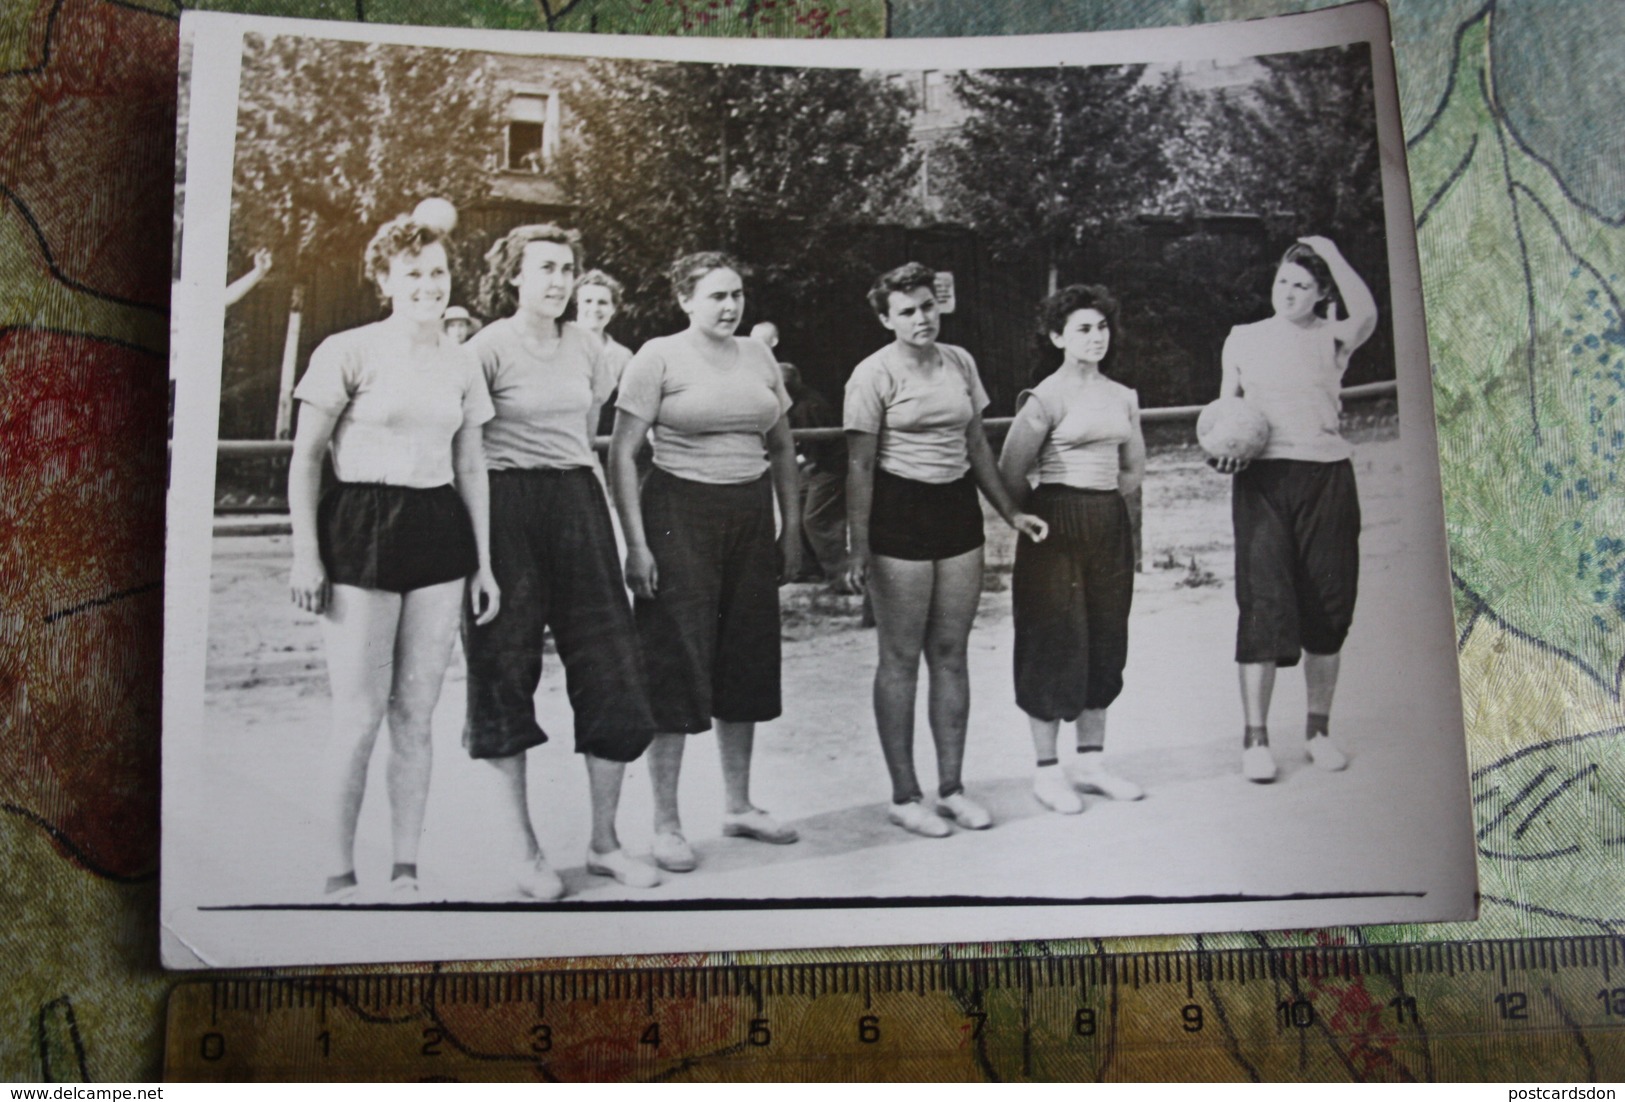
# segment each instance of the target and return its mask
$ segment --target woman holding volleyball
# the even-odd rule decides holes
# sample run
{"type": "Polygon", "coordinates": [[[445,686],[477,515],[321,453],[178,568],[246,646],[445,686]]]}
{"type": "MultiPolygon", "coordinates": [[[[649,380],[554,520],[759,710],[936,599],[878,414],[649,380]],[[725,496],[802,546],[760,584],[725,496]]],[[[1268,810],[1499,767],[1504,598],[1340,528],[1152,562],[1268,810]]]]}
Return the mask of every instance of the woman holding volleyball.
{"type": "Polygon", "coordinates": [[[303,402],[288,476],[294,559],[290,581],[294,604],[321,616],[332,692],[332,726],[321,798],[329,833],[327,895],[336,899],[355,892],[354,839],[374,741],[386,718],[390,737],[388,776],[393,845],[392,892],[417,892],[417,855],[427,799],[431,761],[430,722],[447,668],[466,590],[470,614],[481,624],[498,615],[499,599],[487,545],[487,481],[480,437],[493,409],[478,363],[441,330],[452,281],[441,231],[402,216],[380,227],[364,253],[364,270],[391,308],[387,319],[331,336],[318,346],[294,395],[303,402]],[[324,451],[330,451],[338,482],[318,499],[324,451]]]}
{"type": "Polygon", "coordinates": [[[1379,312],[1370,290],[1329,238],[1303,237],[1282,256],[1272,288],[1272,317],[1233,328],[1223,348],[1220,397],[1240,396],[1269,423],[1269,436],[1261,455],[1251,460],[1215,459],[1215,470],[1234,475],[1232,509],[1236,540],[1236,590],[1239,612],[1236,654],[1244,716],[1243,773],[1251,782],[1268,783],[1278,776],[1266,726],[1277,668],[1303,662],[1308,700],[1307,753],[1314,765],[1332,771],[1344,769],[1348,758],[1329,736],[1329,718],[1339,673],[1340,652],[1352,622],[1358,582],[1360,513],[1349,444],[1340,436],[1340,387],[1352,354],[1375,330],[1379,312]],[[1337,318],[1337,298],[1342,300],[1348,316],[1337,318]]]}
{"type": "Polygon", "coordinates": [[[468,705],[463,742],[471,757],[487,762],[500,779],[500,834],[515,845],[512,882],[520,893],[545,900],[560,897],[565,886],[543,857],[529,814],[525,751],[548,740],[536,721],[534,698],[542,673],[544,634],[550,628],[564,669],[574,724],[574,749],[583,756],[589,785],[592,825],[586,870],[637,888],[655,887],[661,878],[653,868],[622,851],[615,827],[625,765],[643,754],[655,732],[630,606],[621,580],[614,533],[592,446],[600,408],[617,383],[600,339],[584,327],[564,320],[581,266],[579,235],[550,224],[518,226],[490,249],[481,294],[486,315],[499,317],[471,340],[496,409],[484,435],[485,460],[490,472],[492,569],[507,599],[502,615],[488,623],[470,622],[463,637],[468,663],[468,705]]]}
{"type": "Polygon", "coordinates": [[[741,264],[721,252],[702,252],[679,257],[669,272],[678,303],[688,319],[686,330],[646,342],[628,365],[620,385],[610,459],[610,476],[626,542],[625,580],[635,597],[635,617],[649,673],[656,734],[649,755],[655,807],[653,860],[669,872],[688,872],[698,863],[685,835],[678,805],[678,784],[686,736],[717,727],[725,799],[722,833],[777,844],[795,843],[799,834],[751,802],[749,787],[755,726],[781,714],[779,583],[797,571],[801,541],[795,452],[786,414],[790,406],[777,363],[763,342],[734,336],[746,306],[741,264]],[[640,487],[635,456],[653,429],[653,469],[640,487]],[[775,501],[783,524],[775,540],[775,501]]]}
{"type": "Polygon", "coordinates": [[[1122,690],[1134,574],[1133,536],[1125,496],[1140,487],[1146,464],[1137,393],[1103,374],[1114,358],[1119,304],[1103,286],[1072,285],[1049,297],[1042,306],[1042,328],[1064,357],[1060,368],[1022,395],[1001,458],[1000,469],[1010,493],[1049,525],[1047,539],[1018,541],[1012,586],[1016,701],[1029,718],[1037,763],[1033,792],[1041,804],[1062,815],[1083,811],[1076,788],[1127,801],[1144,795],[1139,786],[1106,770],[1102,763],[1107,709],[1122,690]],[[1060,722],[1076,723],[1077,768],[1071,779],[1061,770],[1056,749],[1060,722]],[[1037,467],[1037,488],[1029,494],[1029,474],[1037,467]]]}
{"type": "Polygon", "coordinates": [[[869,304],[894,340],[859,364],[847,383],[843,418],[848,440],[849,585],[871,596],[878,630],[879,656],[873,691],[877,727],[892,786],[891,822],[913,833],[938,839],[951,833],[947,820],[976,831],[993,825],[989,812],[965,794],[961,777],[969,709],[968,639],[982,588],[984,534],[978,487],[1007,521],[1028,539],[1043,540],[1048,529],[1043,519],[1018,511],[1005,488],[980,418],[988,401],[972,357],[963,349],[936,341],[940,326],[932,269],[912,262],[879,276],[869,293],[869,304]],[[929,667],[929,721],[937,755],[938,789],[934,810],[925,806],[913,759],[914,713],[921,656],[929,667]]]}

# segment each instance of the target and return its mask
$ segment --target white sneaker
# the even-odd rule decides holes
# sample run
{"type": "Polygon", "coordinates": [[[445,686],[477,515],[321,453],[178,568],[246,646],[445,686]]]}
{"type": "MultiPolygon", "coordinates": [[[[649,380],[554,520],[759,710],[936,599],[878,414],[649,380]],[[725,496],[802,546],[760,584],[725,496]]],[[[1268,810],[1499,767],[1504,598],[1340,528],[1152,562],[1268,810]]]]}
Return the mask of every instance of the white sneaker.
{"type": "Polygon", "coordinates": [[[1059,814],[1072,815],[1082,813],[1084,805],[1067,776],[1056,766],[1037,769],[1033,784],[1034,797],[1046,808],[1059,814]]]}
{"type": "Polygon", "coordinates": [[[1306,748],[1309,759],[1316,767],[1326,771],[1334,772],[1344,770],[1348,763],[1348,756],[1333,743],[1329,736],[1317,736],[1308,739],[1306,748]]]}
{"type": "Polygon", "coordinates": [[[655,864],[662,870],[678,873],[690,872],[697,868],[697,857],[684,836],[679,831],[662,831],[655,834],[651,848],[651,856],[655,864]]]}
{"type": "Polygon", "coordinates": [[[555,871],[550,868],[542,855],[538,854],[533,861],[522,862],[515,871],[514,886],[519,893],[534,899],[547,901],[556,900],[564,896],[566,889],[562,880],[555,871]]]}
{"type": "Polygon", "coordinates": [[[622,849],[600,854],[589,848],[585,864],[587,871],[595,875],[611,877],[621,884],[633,888],[647,889],[656,887],[662,882],[658,871],[650,865],[631,857],[622,849]]]}
{"type": "Polygon", "coordinates": [[[1244,749],[1242,762],[1244,776],[1250,781],[1257,783],[1271,783],[1277,778],[1277,767],[1269,747],[1264,745],[1255,745],[1244,749]]]}
{"type": "Polygon", "coordinates": [[[990,828],[993,824],[992,818],[985,808],[971,800],[962,793],[955,794],[938,800],[936,810],[938,815],[951,820],[962,828],[972,830],[982,830],[990,828]]]}
{"type": "Polygon", "coordinates": [[[928,811],[920,800],[901,804],[891,804],[887,814],[890,821],[908,831],[925,837],[936,838],[946,838],[953,832],[942,819],[928,811]]]}
{"type": "Polygon", "coordinates": [[[1095,793],[1116,801],[1135,801],[1144,797],[1144,790],[1138,784],[1112,774],[1097,761],[1100,756],[1096,751],[1082,755],[1070,774],[1072,784],[1079,790],[1095,793]]]}

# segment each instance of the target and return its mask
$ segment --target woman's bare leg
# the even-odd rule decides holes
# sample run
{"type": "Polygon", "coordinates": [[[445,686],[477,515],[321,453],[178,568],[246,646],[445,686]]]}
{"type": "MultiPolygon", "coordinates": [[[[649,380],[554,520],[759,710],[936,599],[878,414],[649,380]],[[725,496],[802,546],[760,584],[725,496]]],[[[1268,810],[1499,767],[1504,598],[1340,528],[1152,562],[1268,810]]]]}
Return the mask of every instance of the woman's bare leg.
{"type": "Polygon", "coordinates": [[[354,839],[374,742],[389,705],[394,649],[401,604],[398,594],[345,585],[333,585],[331,602],[321,620],[327,657],[332,703],[332,731],[324,749],[321,806],[330,829],[324,859],[330,879],[339,880],[354,876],[354,839]]]}
{"type": "Polygon", "coordinates": [[[540,852],[528,809],[527,754],[523,751],[505,757],[480,760],[497,774],[501,797],[494,802],[493,814],[497,821],[494,830],[499,845],[507,844],[510,840],[518,841],[508,859],[517,864],[533,864],[540,852]]]}
{"type": "Polygon", "coordinates": [[[680,734],[656,734],[647,753],[654,799],[654,829],[657,834],[683,832],[678,803],[678,787],[685,744],[687,735],[680,734]]]}
{"type": "Polygon", "coordinates": [[[401,612],[395,647],[393,687],[389,701],[390,750],[388,773],[395,864],[415,867],[428,795],[432,757],[431,724],[459,624],[465,581],[460,579],[411,591],[401,597],[401,612]]]}
{"type": "Polygon", "coordinates": [[[940,796],[945,797],[961,791],[970,698],[968,670],[968,639],[982,591],[983,551],[979,549],[934,563],[935,580],[931,596],[930,615],[924,654],[930,674],[928,714],[937,756],[940,796]]]}
{"type": "Polygon", "coordinates": [[[625,763],[597,757],[589,753],[583,755],[588,776],[591,805],[591,850],[598,854],[607,854],[620,849],[616,823],[625,769],[625,763]]]}
{"type": "Polygon", "coordinates": [[[873,689],[874,712],[883,754],[891,779],[894,805],[922,800],[913,758],[914,716],[920,660],[926,645],[935,579],[933,563],[873,556],[868,589],[874,607],[879,653],[873,689]]]}

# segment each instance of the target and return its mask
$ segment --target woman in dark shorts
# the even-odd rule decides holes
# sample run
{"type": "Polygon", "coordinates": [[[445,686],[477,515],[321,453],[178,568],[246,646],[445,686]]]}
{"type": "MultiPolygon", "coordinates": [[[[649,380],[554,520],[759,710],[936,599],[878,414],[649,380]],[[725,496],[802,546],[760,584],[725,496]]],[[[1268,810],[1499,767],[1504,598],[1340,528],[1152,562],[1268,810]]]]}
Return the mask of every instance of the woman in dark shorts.
{"type": "Polygon", "coordinates": [[[1010,524],[1029,538],[1043,540],[1047,529],[1043,520],[1018,511],[1003,485],[980,419],[988,400],[971,356],[961,348],[936,342],[940,326],[932,270],[914,262],[879,276],[868,295],[870,306],[895,340],[856,366],[846,387],[843,420],[848,440],[849,585],[871,596],[878,630],[879,657],[873,690],[877,728],[892,784],[891,822],[926,837],[947,837],[949,819],[970,830],[992,826],[990,814],[966,795],[961,779],[969,705],[967,643],[982,587],[984,533],[978,486],[1010,524]],[[921,655],[930,671],[928,715],[936,751],[939,783],[934,813],[925,807],[913,760],[914,713],[921,655]]]}
{"type": "Polygon", "coordinates": [[[1268,783],[1278,776],[1266,726],[1276,670],[1303,660],[1308,702],[1307,753],[1314,765],[1333,772],[1345,768],[1348,758],[1329,736],[1329,716],[1340,668],[1340,652],[1352,621],[1358,581],[1360,514],[1349,445],[1340,434],[1340,386],[1352,352],[1371,336],[1377,323],[1377,305],[1368,287],[1329,239],[1305,236],[1288,250],[1278,267],[1272,290],[1273,315],[1263,321],[1234,327],[1223,348],[1221,396],[1241,396],[1267,419],[1271,433],[1264,451],[1253,461],[1213,460],[1214,469],[1234,476],[1232,499],[1239,619],[1236,654],[1244,714],[1243,773],[1251,782],[1268,783]],[[1337,320],[1334,293],[1346,307],[1347,317],[1337,320]]]}
{"type": "Polygon", "coordinates": [[[755,725],[781,714],[778,584],[798,570],[800,535],[795,451],[785,415],[790,405],[775,358],[762,342],[734,336],[744,312],[741,266],[723,253],[707,252],[680,257],[669,273],[678,302],[690,321],[685,331],[645,343],[622,376],[611,448],[610,477],[627,546],[625,573],[649,675],[651,704],[658,730],[649,753],[655,808],[653,859],[663,870],[689,872],[698,862],[684,834],[676,796],[686,735],[717,727],[725,794],[724,834],[780,844],[798,841],[797,833],[751,803],[749,785],[755,725]],[[641,489],[634,457],[652,428],[654,466],[641,489]],[[774,499],[784,525],[775,542],[774,499]]]}
{"type": "Polygon", "coordinates": [[[482,626],[465,617],[464,645],[468,663],[468,702],[463,744],[472,757],[488,762],[501,778],[500,834],[516,843],[513,883],[522,894],[541,899],[559,898],[565,886],[543,857],[529,813],[525,751],[548,740],[535,718],[534,698],[542,675],[544,632],[550,628],[563,666],[574,720],[575,749],[585,759],[592,809],[592,832],[585,863],[588,871],[640,889],[658,885],[659,873],[622,851],[615,828],[625,764],[641,756],[654,733],[642,664],[592,440],[600,410],[617,381],[601,340],[583,326],[560,320],[570,303],[581,261],[577,233],[547,224],[516,227],[489,250],[481,292],[483,311],[499,318],[472,339],[496,413],[484,430],[484,448],[490,483],[492,570],[506,600],[502,615],[482,626]]]}
{"type": "Polygon", "coordinates": [[[1139,786],[1106,770],[1102,763],[1107,709],[1122,690],[1134,576],[1133,537],[1125,496],[1140,487],[1146,464],[1137,393],[1102,373],[1115,359],[1114,336],[1118,331],[1118,303],[1103,286],[1073,285],[1051,296],[1042,306],[1042,329],[1065,356],[1059,368],[1023,394],[1001,456],[1001,471],[1012,497],[1048,522],[1050,534],[1044,541],[1019,540],[1012,582],[1016,701],[1029,718],[1037,762],[1033,793],[1044,806],[1064,815],[1083,811],[1077,788],[1115,799],[1134,800],[1144,795],[1139,786]],[[1057,739],[1061,721],[1076,723],[1078,760],[1070,778],[1059,766],[1057,739]],[[1037,466],[1037,488],[1029,493],[1029,473],[1037,466]]]}
{"type": "Polygon", "coordinates": [[[487,540],[487,484],[480,430],[493,412],[478,362],[441,329],[450,290],[449,261],[440,231],[400,217],[380,227],[364,254],[364,269],[392,310],[385,320],[334,335],[318,345],[294,394],[302,403],[288,481],[294,557],[290,583],[294,604],[321,617],[329,669],[333,716],[320,801],[328,831],[328,898],[345,897],[355,891],[354,838],[374,740],[386,717],[390,736],[388,771],[393,847],[392,892],[409,895],[417,891],[417,857],[431,768],[430,726],[467,590],[469,608],[480,623],[497,615],[499,590],[491,573],[487,540]],[[338,481],[318,501],[323,453],[329,449],[338,481]]]}

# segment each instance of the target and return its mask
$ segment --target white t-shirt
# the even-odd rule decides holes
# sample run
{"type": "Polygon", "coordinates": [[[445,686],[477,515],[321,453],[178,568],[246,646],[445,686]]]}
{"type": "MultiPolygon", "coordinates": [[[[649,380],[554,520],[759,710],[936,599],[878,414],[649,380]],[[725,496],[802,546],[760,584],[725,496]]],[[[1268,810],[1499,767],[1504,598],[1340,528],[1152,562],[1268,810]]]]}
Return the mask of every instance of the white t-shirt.
{"type": "Polygon", "coordinates": [[[447,336],[433,353],[410,353],[405,338],[382,321],[333,335],[318,345],[293,396],[338,418],[329,446],[336,474],[341,481],[428,488],[450,484],[454,479],[451,443],[458,430],[490,421],[494,411],[478,361],[471,352],[447,336]]]}
{"type": "Polygon", "coordinates": [[[1305,327],[1273,316],[1260,322],[1233,327],[1224,347],[1223,363],[1234,368],[1247,403],[1263,415],[1271,427],[1268,443],[1259,458],[1333,462],[1350,458],[1353,448],[1340,436],[1341,384],[1348,358],[1339,345],[1337,326],[1322,320],[1305,327]]]}
{"type": "Polygon", "coordinates": [[[488,469],[562,469],[597,466],[588,427],[589,412],[596,428],[596,410],[613,390],[616,382],[598,337],[573,322],[563,322],[558,341],[547,356],[538,356],[515,319],[506,318],[490,324],[467,342],[480,361],[496,415],[485,428],[484,443],[488,469]]]}
{"type": "Polygon", "coordinates": [[[1133,435],[1140,419],[1137,392],[1098,373],[1087,378],[1064,368],[1019,395],[1016,421],[1030,425],[1044,436],[1037,462],[1038,482],[1094,490],[1117,490],[1122,447],[1133,435]]]}
{"type": "Polygon", "coordinates": [[[846,384],[843,417],[844,429],[878,435],[877,462],[881,469],[895,476],[933,484],[945,484],[962,478],[969,470],[967,429],[972,418],[989,404],[972,357],[961,347],[937,344],[941,362],[928,371],[909,364],[892,343],[861,361],[846,384]]]}
{"type": "Polygon", "coordinates": [[[653,424],[653,461],[657,467],[680,478],[714,484],[738,484],[758,479],[769,467],[765,435],[784,415],[791,405],[775,358],[765,344],[750,338],[732,338],[736,356],[726,367],[712,366],[685,332],[647,341],[628,364],[620,381],[617,408],[653,424]]]}

